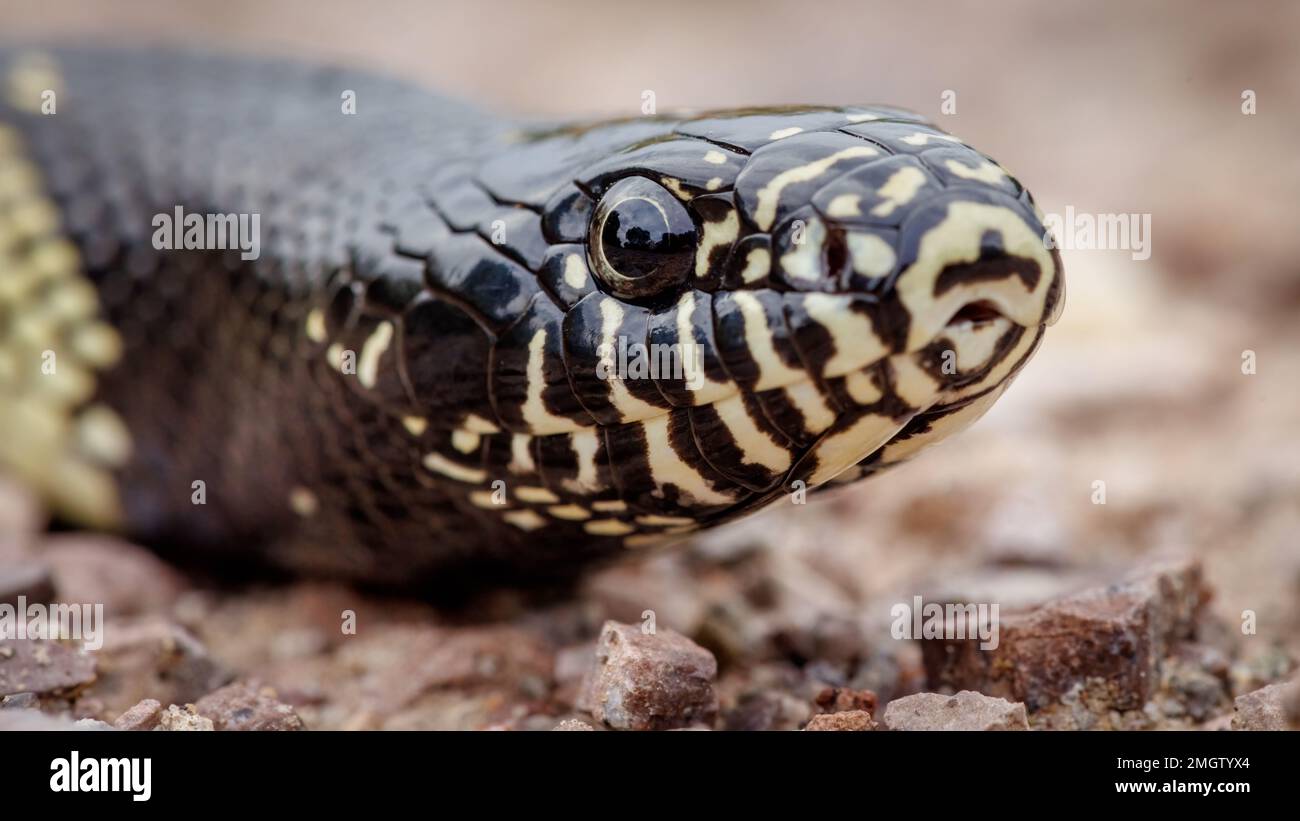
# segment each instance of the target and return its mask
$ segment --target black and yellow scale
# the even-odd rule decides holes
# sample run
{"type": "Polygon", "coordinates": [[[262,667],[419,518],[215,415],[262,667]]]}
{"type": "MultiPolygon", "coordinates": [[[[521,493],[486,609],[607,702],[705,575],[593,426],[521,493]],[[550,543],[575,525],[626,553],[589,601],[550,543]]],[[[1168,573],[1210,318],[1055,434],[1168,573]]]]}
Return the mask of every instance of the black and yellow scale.
{"type": "Polygon", "coordinates": [[[0,50],[0,468],[39,489],[65,520],[121,531],[170,554],[231,566],[258,560],[290,569],[389,584],[417,584],[457,570],[545,575],[673,539],[756,510],[800,490],[871,475],[979,418],[1029,358],[1063,303],[1062,269],[1029,193],[993,160],[908,112],[888,107],[798,107],[642,117],[555,127],[504,119],[410,85],[353,70],[177,51],[0,50]]]}

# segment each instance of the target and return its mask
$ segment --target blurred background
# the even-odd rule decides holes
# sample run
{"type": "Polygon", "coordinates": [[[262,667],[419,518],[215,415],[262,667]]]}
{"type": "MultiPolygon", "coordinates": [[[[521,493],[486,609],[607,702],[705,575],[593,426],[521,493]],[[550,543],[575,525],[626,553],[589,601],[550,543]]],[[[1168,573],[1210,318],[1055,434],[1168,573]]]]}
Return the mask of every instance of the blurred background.
{"type": "MultiPolygon", "coordinates": [[[[654,90],[660,110],[790,103],[884,102],[912,108],[996,158],[1030,187],[1045,212],[1150,214],[1151,258],[1137,261],[1125,250],[1065,250],[1066,312],[1026,371],[982,422],[878,481],[863,482],[807,508],[782,505],[680,551],[602,572],[585,583],[576,606],[634,620],[642,608],[714,649],[727,669],[769,663],[772,635],[839,620],[868,645],[887,636],[889,604],[933,589],[1010,604],[1043,600],[1175,550],[1202,559],[1217,615],[1234,626],[1245,609],[1258,613],[1258,635],[1244,637],[1243,655],[1283,646],[1300,653],[1300,218],[1300,3],[957,2],[944,4],[761,2],[481,2],[136,2],[92,3],[0,0],[0,36],[8,40],[162,41],[267,54],[290,54],[373,67],[510,114],[552,116],[636,114],[643,90],[654,90]],[[1254,91],[1256,114],[1243,114],[1243,92],[1254,91]],[[1256,373],[1242,373],[1246,351],[1254,351],[1256,373]],[[1105,483],[1105,504],[1094,503],[1098,481],[1105,483]],[[940,109],[948,91],[956,113],[940,109]]],[[[246,666],[274,660],[264,649],[242,649],[246,666]]]]}

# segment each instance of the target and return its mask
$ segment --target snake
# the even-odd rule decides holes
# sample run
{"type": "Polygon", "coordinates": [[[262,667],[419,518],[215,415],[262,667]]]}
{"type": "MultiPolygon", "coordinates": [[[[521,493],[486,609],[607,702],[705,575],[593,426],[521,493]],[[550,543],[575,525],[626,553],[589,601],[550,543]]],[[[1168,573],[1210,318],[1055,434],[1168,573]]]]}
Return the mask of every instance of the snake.
{"type": "Polygon", "coordinates": [[[557,121],[506,116],[376,72],[282,58],[209,53],[165,47],[3,46],[0,60],[0,470],[36,490],[61,523],[121,533],[176,560],[219,569],[255,568],[406,587],[445,579],[554,578],[673,542],[757,511],[877,474],[973,423],[1004,393],[1061,312],[1065,290],[1061,262],[1030,192],[996,161],[911,111],[886,105],[752,107],[557,121]]]}

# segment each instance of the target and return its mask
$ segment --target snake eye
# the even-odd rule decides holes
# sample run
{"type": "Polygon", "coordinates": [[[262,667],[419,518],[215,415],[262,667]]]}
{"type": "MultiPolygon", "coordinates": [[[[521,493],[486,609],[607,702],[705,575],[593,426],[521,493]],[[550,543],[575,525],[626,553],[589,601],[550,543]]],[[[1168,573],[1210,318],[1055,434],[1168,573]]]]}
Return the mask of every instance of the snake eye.
{"type": "Polygon", "coordinates": [[[594,271],[615,296],[629,298],[652,296],[684,281],[693,264],[697,237],[695,224],[683,204],[664,188],[642,177],[628,177],[612,186],[598,204],[590,227],[589,250],[594,271]]]}

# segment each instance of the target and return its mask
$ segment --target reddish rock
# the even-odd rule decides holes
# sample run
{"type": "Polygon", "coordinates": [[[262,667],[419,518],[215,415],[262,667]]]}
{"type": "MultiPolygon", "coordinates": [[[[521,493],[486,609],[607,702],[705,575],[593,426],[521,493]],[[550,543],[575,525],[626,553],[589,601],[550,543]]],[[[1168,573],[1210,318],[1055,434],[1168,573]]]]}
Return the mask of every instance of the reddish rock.
{"type": "Polygon", "coordinates": [[[49,731],[60,732],[86,730],[96,731],[110,728],[100,722],[88,722],[78,721],[66,715],[59,716],[51,715],[36,709],[14,709],[0,711],[0,732],[19,731],[49,731]]]}
{"type": "Polygon", "coordinates": [[[1029,729],[1025,705],[969,691],[963,691],[951,696],[935,693],[920,693],[891,701],[885,708],[883,721],[888,729],[902,731],[949,730],[969,730],[988,731],[1029,729]]]}
{"type": "Polygon", "coordinates": [[[1235,710],[1231,725],[1233,730],[1300,730],[1300,679],[1290,682],[1276,683],[1235,698],[1235,710]]]}
{"type": "Polygon", "coordinates": [[[27,604],[40,603],[48,603],[54,599],[54,586],[49,566],[43,562],[32,560],[22,560],[13,562],[0,561],[0,604],[7,604],[17,608],[21,596],[27,604]]]}
{"type": "Polygon", "coordinates": [[[146,549],[110,536],[86,533],[52,535],[43,540],[39,550],[42,559],[49,564],[60,600],[103,604],[107,617],[115,617],[162,612],[172,605],[185,587],[184,581],[172,568],[146,549]]]}
{"type": "Polygon", "coordinates": [[[36,533],[45,527],[47,516],[35,494],[23,485],[5,476],[0,476],[0,533],[19,539],[23,539],[36,533]]]}
{"type": "Polygon", "coordinates": [[[870,712],[863,710],[848,710],[832,713],[826,713],[813,716],[804,729],[808,731],[867,731],[877,729],[877,724],[873,720],[870,712]]]}
{"type": "Polygon", "coordinates": [[[214,725],[211,719],[198,714],[193,704],[184,706],[172,705],[160,714],[158,724],[154,729],[158,731],[214,731],[214,725]]]}
{"type": "Polygon", "coordinates": [[[552,728],[553,731],[594,731],[594,728],[585,722],[575,719],[566,719],[561,721],[552,728]]]}
{"type": "Polygon", "coordinates": [[[746,693],[739,698],[735,707],[726,711],[723,720],[724,729],[736,731],[763,731],[796,730],[805,725],[812,715],[812,708],[807,701],[789,693],[774,689],[765,689],[746,693]]]}
{"type": "Polygon", "coordinates": [[[139,731],[152,730],[159,725],[163,711],[162,705],[154,699],[145,699],[123,713],[113,722],[113,726],[119,730],[139,731]]]}
{"type": "Polygon", "coordinates": [[[874,714],[877,706],[877,697],[875,693],[869,690],[855,690],[850,688],[830,687],[824,687],[814,698],[814,703],[821,713],[835,713],[849,711],[863,711],[874,714]]]}
{"type": "Polygon", "coordinates": [[[96,661],[94,657],[54,641],[27,639],[0,640],[0,695],[23,693],[52,694],[66,694],[94,681],[96,677],[96,661]]]}
{"type": "Polygon", "coordinates": [[[672,729],[712,723],[718,714],[718,700],[714,688],[718,665],[711,653],[674,631],[662,627],[653,635],[643,633],[640,626],[607,621],[602,629],[584,703],[589,705],[593,716],[605,725],[618,729],[672,729]]]}
{"type": "Polygon", "coordinates": [[[104,627],[104,646],[95,653],[100,677],[85,695],[99,706],[96,716],[103,718],[116,716],[143,700],[151,698],[166,704],[189,704],[229,681],[232,675],[209,655],[203,644],[185,629],[160,617],[148,617],[140,620],[111,621],[104,627]]]}
{"type": "Polygon", "coordinates": [[[238,682],[222,688],[203,697],[194,705],[197,713],[211,720],[216,730],[260,731],[288,731],[305,729],[303,722],[291,706],[279,701],[274,689],[247,682],[238,682]]]}
{"type": "Polygon", "coordinates": [[[932,640],[921,643],[930,688],[970,689],[1024,703],[1033,712],[1058,702],[1062,696],[1087,685],[1091,701],[1119,711],[1141,709],[1160,685],[1160,662],[1181,641],[1194,638],[1198,619],[1209,595],[1202,581],[1199,562],[1176,560],[1145,567],[1118,584],[1057,599],[1030,610],[1000,614],[998,648],[981,651],[978,639],[932,640]]]}

